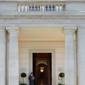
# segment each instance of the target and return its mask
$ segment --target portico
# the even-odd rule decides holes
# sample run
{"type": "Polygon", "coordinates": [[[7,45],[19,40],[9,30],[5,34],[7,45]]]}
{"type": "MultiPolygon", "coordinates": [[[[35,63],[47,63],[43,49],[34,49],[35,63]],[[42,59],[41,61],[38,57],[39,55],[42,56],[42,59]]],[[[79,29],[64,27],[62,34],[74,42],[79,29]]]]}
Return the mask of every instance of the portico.
{"type": "MultiPolygon", "coordinates": [[[[49,46],[45,47],[46,45],[46,43],[50,45],[51,44],[56,42],[57,45],[58,43],[63,42],[61,41],[52,41],[50,42],[49,40],[45,41],[44,40],[38,41],[39,40],[35,41],[37,40],[31,41],[33,40],[29,41],[25,41],[27,40],[25,38],[23,43],[22,39],[23,40],[23,39],[19,38],[22,40],[19,41],[18,37],[22,36],[20,34],[19,36],[20,30],[22,28],[16,27],[1,27],[0,30],[1,33],[0,33],[3,38],[0,38],[0,39],[4,39],[4,42],[6,42],[2,44],[4,44],[4,49],[3,49],[3,45],[1,45],[2,47],[0,47],[2,51],[2,48],[3,50],[3,52],[1,51],[2,56],[3,54],[5,54],[3,58],[3,55],[2,57],[3,61],[5,61],[7,55],[7,78],[8,85],[10,85],[14,84],[14,83],[18,85],[19,84],[19,80],[20,82],[23,80],[20,80],[19,79],[20,76],[19,73],[24,71],[25,72],[26,72],[28,76],[30,72],[33,71],[32,66],[33,68],[32,64],[33,60],[32,62],[32,53],[52,53],[52,67],[53,65],[52,70],[53,70],[52,77],[53,79],[52,84],[55,84],[57,80],[58,83],[60,81],[55,77],[59,75],[58,74],[58,73],[63,71],[64,73],[65,71],[65,84],[67,85],[76,85],[76,78],[77,80],[76,76],[78,75],[78,83],[81,83],[81,79],[84,77],[80,75],[83,75],[83,70],[84,70],[82,66],[84,65],[81,64],[85,63],[83,61],[84,57],[83,59],[84,51],[82,54],[80,54],[82,49],[83,52],[83,46],[81,50],[81,48],[79,48],[80,46],[78,42],[80,42],[79,39],[82,39],[78,36],[82,36],[82,38],[84,38],[84,35],[79,35],[83,33],[84,33],[84,26],[83,28],[75,27],[62,27],[64,28],[60,31],[64,34],[65,32],[65,60],[63,60],[63,62],[65,61],[65,66],[64,66],[60,65],[63,64],[62,62],[59,66],[59,63],[56,64],[57,61],[58,63],[59,58],[57,59],[56,57],[59,57],[59,56],[57,56],[57,52],[59,54],[58,55],[59,55],[63,53],[60,51],[60,54],[58,52],[57,50],[62,49],[62,46],[60,47],[61,46],[57,47],[59,46],[53,47],[56,45],[52,46],[49,46]],[[24,62],[22,61],[26,59],[25,57],[27,57],[28,61],[27,63],[24,63],[25,61],[24,62]],[[34,45],[33,44],[34,41],[35,43],[34,47],[32,46],[29,47],[29,45],[34,45]],[[29,64],[30,62],[30,65],[28,65],[25,67],[24,67],[25,65],[23,64],[29,64]],[[61,70],[58,72],[56,71],[60,69],[58,68],[61,67],[61,70]],[[81,74],[80,69],[83,69],[81,74]],[[74,33],[76,35],[76,39],[74,35],[74,33]],[[25,56],[23,58],[23,55],[27,55],[25,56]],[[82,59],[80,59],[80,55],[82,58],[82,59]],[[4,36],[8,36],[7,38],[4,36]],[[7,41],[7,45],[6,47],[6,43],[7,41]],[[56,67],[57,65],[57,69],[55,69],[56,67]],[[39,46],[40,41],[41,43],[39,46]],[[77,55],[77,58],[76,57],[75,55],[77,55]],[[35,45],[38,44],[38,46],[35,45]],[[53,78],[56,78],[56,81],[55,79],[53,78]],[[29,43],[31,42],[32,44],[29,43]],[[78,46],[78,49],[75,48],[77,48],[78,46]],[[7,53],[6,51],[7,48],[7,53]],[[76,41],[76,45],[75,43],[76,41]],[[30,44],[28,45],[26,44],[30,44]],[[77,54],[76,53],[77,50],[77,54]],[[79,66],[80,64],[81,66],[79,66]],[[76,46],[77,44],[77,47],[76,46]],[[81,63],[78,63],[79,62],[81,63]],[[77,70],[79,71],[76,71],[77,70]],[[70,84],[69,83],[70,81],[70,84]]],[[[3,77],[6,83],[6,76],[5,76],[6,74],[5,69],[6,71],[6,65],[4,65],[2,69],[1,67],[2,73],[2,79],[3,77]],[[3,71],[4,73],[5,75],[3,75],[3,71]],[[4,67],[4,71],[3,69],[4,67]]],[[[84,43],[85,42],[81,40],[84,40],[85,39],[80,40],[84,47],[84,43]]],[[[2,62],[0,64],[2,65],[6,63],[6,62],[2,62]]],[[[39,29],[36,30],[39,31],[39,29]]],[[[27,79],[26,82],[28,82],[27,79]]],[[[47,30],[49,31],[48,28],[47,30]]],[[[41,33],[41,30],[40,31],[41,33]]]]}

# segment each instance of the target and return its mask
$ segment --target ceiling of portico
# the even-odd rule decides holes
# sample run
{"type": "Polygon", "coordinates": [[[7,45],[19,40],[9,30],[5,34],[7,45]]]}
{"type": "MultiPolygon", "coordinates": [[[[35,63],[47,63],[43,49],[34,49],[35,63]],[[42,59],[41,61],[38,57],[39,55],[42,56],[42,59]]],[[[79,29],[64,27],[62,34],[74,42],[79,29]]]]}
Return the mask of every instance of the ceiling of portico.
{"type": "Polygon", "coordinates": [[[62,33],[62,28],[20,28],[19,39],[19,41],[64,41],[65,39],[65,35],[66,34],[62,33]]]}

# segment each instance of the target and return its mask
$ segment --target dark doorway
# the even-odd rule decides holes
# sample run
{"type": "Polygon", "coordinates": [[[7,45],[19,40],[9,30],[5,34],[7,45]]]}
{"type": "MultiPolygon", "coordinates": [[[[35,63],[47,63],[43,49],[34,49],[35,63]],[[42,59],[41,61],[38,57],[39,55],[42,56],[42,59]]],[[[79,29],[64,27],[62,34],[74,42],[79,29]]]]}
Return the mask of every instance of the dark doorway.
{"type": "Polygon", "coordinates": [[[33,53],[33,73],[35,77],[35,85],[51,85],[51,53],[33,53]]]}

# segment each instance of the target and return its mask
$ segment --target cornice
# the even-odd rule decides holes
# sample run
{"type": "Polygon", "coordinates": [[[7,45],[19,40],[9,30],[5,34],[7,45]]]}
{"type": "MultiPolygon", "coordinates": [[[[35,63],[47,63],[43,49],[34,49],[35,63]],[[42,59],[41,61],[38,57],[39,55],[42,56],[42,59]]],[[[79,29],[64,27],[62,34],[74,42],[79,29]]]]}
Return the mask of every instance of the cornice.
{"type": "Polygon", "coordinates": [[[18,0],[0,0],[0,2],[7,2],[7,3],[11,2],[15,3],[13,2],[26,2],[37,3],[35,2],[40,3],[42,2],[43,3],[55,2],[53,3],[57,2],[58,3],[62,2],[60,3],[65,2],[70,3],[68,2],[73,3],[80,3],[85,2],[85,0],[71,0],[59,1],[53,0],[55,1],[49,0],[50,1],[45,0],[45,1],[40,0],[42,1],[38,0],[33,0],[35,1],[27,0],[20,0],[22,1],[18,0]]]}
{"type": "Polygon", "coordinates": [[[0,12],[0,18],[24,18],[22,19],[26,18],[24,19],[31,18],[63,18],[61,19],[66,18],[81,18],[79,19],[84,18],[85,18],[85,11],[64,11],[60,12],[0,12]]]}

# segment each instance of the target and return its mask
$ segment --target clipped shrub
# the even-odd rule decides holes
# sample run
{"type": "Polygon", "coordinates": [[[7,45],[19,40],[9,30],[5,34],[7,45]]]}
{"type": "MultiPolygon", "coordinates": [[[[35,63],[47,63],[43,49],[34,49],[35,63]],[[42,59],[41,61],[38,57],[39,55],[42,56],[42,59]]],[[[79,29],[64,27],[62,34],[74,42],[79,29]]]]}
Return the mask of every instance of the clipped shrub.
{"type": "Polygon", "coordinates": [[[26,73],[21,73],[21,77],[23,78],[26,77],[26,73]]]}
{"type": "Polygon", "coordinates": [[[24,83],[24,78],[27,76],[26,73],[22,72],[24,73],[21,73],[21,77],[23,78],[23,83],[19,84],[22,85],[28,85],[24,83]]]}
{"type": "Polygon", "coordinates": [[[59,75],[59,77],[64,78],[65,76],[65,75],[62,71],[59,75]]]}
{"type": "Polygon", "coordinates": [[[59,72],[59,76],[61,79],[61,83],[58,83],[58,85],[64,85],[66,84],[62,84],[62,78],[66,77],[65,76],[65,75],[62,71],[60,74],[59,72]]]}

